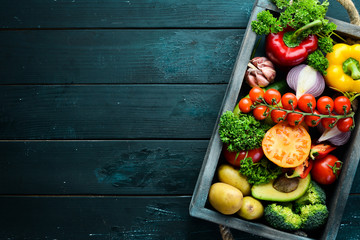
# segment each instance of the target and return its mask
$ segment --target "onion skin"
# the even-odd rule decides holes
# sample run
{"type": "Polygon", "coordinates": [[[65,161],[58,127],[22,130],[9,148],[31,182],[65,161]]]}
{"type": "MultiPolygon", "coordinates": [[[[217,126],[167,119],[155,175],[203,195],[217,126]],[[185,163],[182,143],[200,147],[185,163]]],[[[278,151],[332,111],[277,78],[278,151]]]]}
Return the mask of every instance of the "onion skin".
{"type": "Polygon", "coordinates": [[[298,99],[304,94],[307,93],[312,95],[316,97],[320,96],[323,92],[325,88],[325,81],[321,73],[317,71],[311,67],[305,64],[301,64],[297,66],[292,68],[288,73],[287,78],[287,82],[290,88],[296,91],[296,95],[298,99]],[[316,75],[316,79],[314,82],[314,84],[304,91],[303,89],[299,89],[300,85],[306,86],[305,82],[302,83],[298,81],[310,81],[307,79],[300,79],[301,75],[302,74],[306,74],[304,73],[309,72],[316,75]]]}
{"type": "MultiPolygon", "coordinates": [[[[349,141],[351,135],[351,131],[346,132],[342,132],[338,130],[338,134],[335,135],[329,138],[326,138],[324,135],[325,130],[324,125],[323,127],[321,123],[317,126],[317,128],[322,134],[318,140],[318,142],[322,142],[327,141],[334,145],[335,146],[341,146],[345,144],[349,141]],[[323,139],[325,140],[322,140],[323,139]]],[[[337,129],[337,126],[333,126],[335,127],[329,131],[333,131],[337,129]]]]}

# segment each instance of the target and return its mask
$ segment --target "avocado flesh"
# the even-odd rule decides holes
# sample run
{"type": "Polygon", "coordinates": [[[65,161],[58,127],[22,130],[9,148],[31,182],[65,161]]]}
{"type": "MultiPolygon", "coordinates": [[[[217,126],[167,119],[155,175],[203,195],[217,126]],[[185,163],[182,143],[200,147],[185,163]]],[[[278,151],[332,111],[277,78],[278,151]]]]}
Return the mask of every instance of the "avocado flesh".
{"type": "Polygon", "coordinates": [[[299,198],[306,193],[307,190],[310,184],[311,180],[310,173],[306,178],[302,179],[299,180],[299,184],[297,188],[293,191],[288,193],[281,192],[277,190],[273,187],[273,184],[274,180],[270,181],[270,182],[265,184],[255,185],[251,188],[251,195],[255,198],[261,200],[271,201],[282,202],[286,202],[293,201],[299,198]]]}

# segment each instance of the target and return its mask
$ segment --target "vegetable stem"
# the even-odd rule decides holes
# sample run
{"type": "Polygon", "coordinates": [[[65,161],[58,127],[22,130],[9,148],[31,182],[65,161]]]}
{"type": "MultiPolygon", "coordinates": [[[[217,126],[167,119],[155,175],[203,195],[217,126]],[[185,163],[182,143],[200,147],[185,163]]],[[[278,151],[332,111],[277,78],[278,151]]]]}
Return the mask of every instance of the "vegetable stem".
{"type": "Polygon", "coordinates": [[[302,32],[310,28],[318,26],[323,24],[323,21],[320,19],[316,19],[318,20],[314,20],[314,21],[309,23],[298,29],[293,33],[290,39],[292,42],[296,41],[302,32]]]}
{"type": "Polygon", "coordinates": [[[355,80],[360,79],[360,65],[358,61],[356,59],[352,58],[348,58],[343,64],[343,69],[346,74],[350,76],[351,76],[351,78],[355,80]]]}

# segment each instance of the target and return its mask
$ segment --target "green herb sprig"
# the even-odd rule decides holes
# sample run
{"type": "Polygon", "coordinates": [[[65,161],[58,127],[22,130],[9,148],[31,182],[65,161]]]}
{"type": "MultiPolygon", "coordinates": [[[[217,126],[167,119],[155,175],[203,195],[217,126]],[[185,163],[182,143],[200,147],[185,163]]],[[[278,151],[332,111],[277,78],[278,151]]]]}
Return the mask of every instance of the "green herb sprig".
{"type": "Polygon", "coordinates": [[[261,147],[262,140],[266,132],[270,127],[268,124],[261,123],[257,120],[250,114],[244,114],[240,113],[237,115],[230,111],[227,111],[221,116],[219,126],[219,133],[221,141],[227,145],[230,152],[238,152],[242,150],[249,150],[261,147]]]}
{"type": "Polygon", "coordinates": [[[260,184],[269,182],[271,180],[276,179],[281,173],[282,175],[282,168],[273,163],[266,159],[263,159],[256,163],[253,163],[252,158],[249,157],[242,160],[240,165],[239,172],[243,175],[247,177],[247,181],[251,184],[260,184]]]}

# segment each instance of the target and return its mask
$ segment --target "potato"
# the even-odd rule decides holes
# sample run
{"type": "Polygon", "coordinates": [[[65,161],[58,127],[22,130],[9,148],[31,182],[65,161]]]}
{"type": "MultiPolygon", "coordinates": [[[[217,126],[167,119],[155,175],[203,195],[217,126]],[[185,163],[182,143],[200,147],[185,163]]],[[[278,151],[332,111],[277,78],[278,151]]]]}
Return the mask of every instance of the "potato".
{"type": "Polygon", "coordinates": [[[239,171],[233,167],[227,164],[222,164],[218,169],[217,173],[219,181],[233,186],[237,188],[241,191],[244,196],[250,195],[251,191],[251,186],[248,182],[246,177],[239,173],[239,171]]]}
{"type": "Polygon", "coordinates": [[[261,202],[254,198],[250,196],[247,196],[243,198],[243,203],[241,208],[238,212],[238,215],[243,218],[249,220],[254,220],[262,217],[264,212],[264,208],[261,202]]]}
{"type": "Polygon", "coordinates": [[[213,184],[210,188],[209,194],[208,198],[210,203],[215,209],[221,213],[226,215],[230,215],[235,213],[239,211],[242,205],[242,203],[243,195],[240,190],[230,185],[225,183],[218,182],[213,184]]]}

